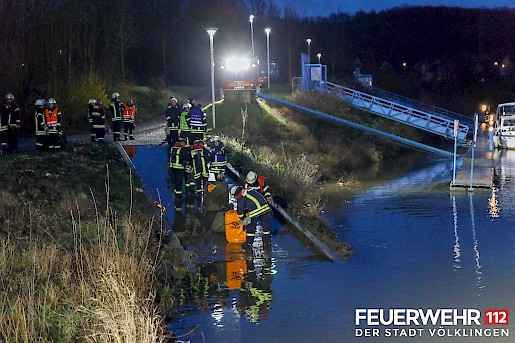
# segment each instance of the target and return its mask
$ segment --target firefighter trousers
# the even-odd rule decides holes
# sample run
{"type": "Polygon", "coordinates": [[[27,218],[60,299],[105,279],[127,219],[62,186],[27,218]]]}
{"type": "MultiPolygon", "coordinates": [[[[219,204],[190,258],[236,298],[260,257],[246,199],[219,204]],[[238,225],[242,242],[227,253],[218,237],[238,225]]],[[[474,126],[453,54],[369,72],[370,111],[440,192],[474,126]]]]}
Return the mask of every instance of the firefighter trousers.
{"type": "Polygon", "coordinates": [[[271,239],[269,223],[269,213],[266,213],[259,216],[253,217],[250,223],[245,227],[246,233],[247,231],[246,242],[247,244],[252,245],[255,237],[255,233],[258,220],[258,218],[263,230],[263,234],[262,239],[264,245],[268,245],[271,243],[271,239]]]}
{"type": "Polygon", "coordinates": [[[7,132],[7,134],[8,152],[16,152],[18,148],[18,142],[19,130],[16,128],[9,128],[7,132]]]}
{"type": "Polygon", "coordinates": [[[118,141],[116,140],[120,140],[121,128],[121,120],[113,120],[112,122],[113,136],[113,140],[118,141]]]}
{"type": "Polygon", "coordinates": [[[132,122],[124,122],[124,132],[125,140],[129,139],[132,140],[134,139],[133,132],[134,127],[134,123],[132,122]]]}
{"type": "Polygon", "coordinates": [[[174,194],[177,196],[175,197],[180,196],[182,197],[184,184],[185,180],[185,171],[184,169],[180,169],[172,168],[172,171],[174,183],[174,194]]]}

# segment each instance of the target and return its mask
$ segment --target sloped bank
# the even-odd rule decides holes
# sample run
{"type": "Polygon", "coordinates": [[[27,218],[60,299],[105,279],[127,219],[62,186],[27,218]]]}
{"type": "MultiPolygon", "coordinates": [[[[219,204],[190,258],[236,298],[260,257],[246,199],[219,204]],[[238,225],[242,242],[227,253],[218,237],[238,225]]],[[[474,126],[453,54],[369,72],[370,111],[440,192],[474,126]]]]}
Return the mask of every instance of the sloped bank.
{"type": "Polygon", "coordinates": [[[230,101],[225,101],[217,106],[217,110],[219,114],[216,133],[222,135],[222,139],[227,145],[228,159],[238,172],[245,174],[250,170],[254,170],[259,173],[266,176],[272,190],[274,201],[285,209],[288,215],[294,218],[340,258],[346,258],[352,253],[349,245],[340,241],[329,226],[325,225],[319,216],[321,208],[321,201],[318,195],[318,165],[309,163],[309,156],[290,152],[289,144],[299,145],[306,144],[314,144],[314,140],[307,136],[308,142],[302,142],[301,138],[304,133],[310,133],[307,129],[285,119],[282,114],[260,101],[245,104],[240,102],[230,101]]]}

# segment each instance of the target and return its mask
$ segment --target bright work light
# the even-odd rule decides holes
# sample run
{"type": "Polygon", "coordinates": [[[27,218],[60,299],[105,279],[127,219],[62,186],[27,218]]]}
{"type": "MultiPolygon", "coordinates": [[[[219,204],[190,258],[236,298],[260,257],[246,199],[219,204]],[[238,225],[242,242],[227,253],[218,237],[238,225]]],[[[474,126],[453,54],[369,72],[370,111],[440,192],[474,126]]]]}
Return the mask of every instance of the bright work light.
{"type": "Polygon", "coordinates": [[[250,60],[244,57],[232,57],[227,59],[226,64],[226,69],[232,71],[237,71],[246,70],[250,68],[250,60]]]}

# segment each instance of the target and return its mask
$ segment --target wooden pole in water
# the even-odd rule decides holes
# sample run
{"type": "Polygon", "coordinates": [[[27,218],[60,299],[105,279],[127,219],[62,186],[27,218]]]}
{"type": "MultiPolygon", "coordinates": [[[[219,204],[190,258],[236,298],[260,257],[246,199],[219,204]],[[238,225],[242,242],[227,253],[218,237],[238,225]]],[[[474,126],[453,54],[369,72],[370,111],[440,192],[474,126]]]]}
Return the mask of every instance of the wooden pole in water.
{"type": "Polygon", "coordinates": [[[456,181],[456,170],[457,150],[457,139],[459,127],[459,120],[456,119],[454,122],[454,148],[453,167],[453,177],[452,184],[454,185],[456,181]]]}

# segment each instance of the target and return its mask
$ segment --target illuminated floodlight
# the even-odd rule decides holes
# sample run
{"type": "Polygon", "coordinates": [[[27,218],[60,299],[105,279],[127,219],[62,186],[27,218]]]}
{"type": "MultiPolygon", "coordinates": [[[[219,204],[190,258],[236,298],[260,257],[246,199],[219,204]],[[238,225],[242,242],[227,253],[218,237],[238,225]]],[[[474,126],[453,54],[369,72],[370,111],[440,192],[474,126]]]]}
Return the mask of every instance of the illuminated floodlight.
{"type": "Polygon", "coordinates": [[[244,57],[232,57],[227,59],[226,64],[226,69],[230,71],[237,71],[246,70],[250,68],[250,60],[244,57]]]}
{"type": "Polygon", "coordinates": [[[210,28],[206,29],[206,30],[209,35],[210,36],[214,36],[215,32],[216,34],[217,28],[210,28]]]}

